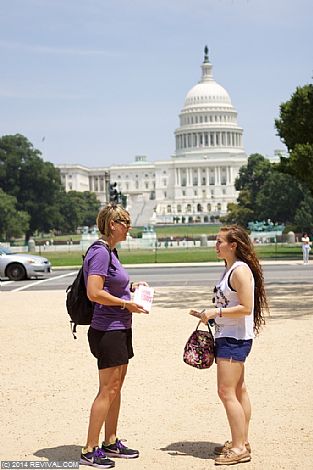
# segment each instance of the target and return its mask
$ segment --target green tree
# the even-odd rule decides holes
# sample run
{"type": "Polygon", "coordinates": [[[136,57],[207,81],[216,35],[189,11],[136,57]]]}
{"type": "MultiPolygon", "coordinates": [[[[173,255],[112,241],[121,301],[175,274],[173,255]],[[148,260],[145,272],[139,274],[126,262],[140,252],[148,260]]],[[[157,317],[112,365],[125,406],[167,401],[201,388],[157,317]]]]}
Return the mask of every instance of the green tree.
{"type": "Polygon", "coordinates": [[[58,197],[60,192],[64,191],[61,184],[60,171],[56,169],[52,163],[43,161],[40,151],[35,149],[26,137],[18,134],[3,136],[0,140],[0,187],[9,195],[16,197],[17,203],[17,209],[27,212],[30,216],[29,229],[27,232],[27,239],[35,230],[44,231],[48,231],[56,225],[60,217],[58,202],[58,197]]]}
{"type": "Polygon", "coordinates": [[[222,223],[238,223],[244,226],[247,226],[248,222],[260,219],[257,209],[257,196],[266,181],[273,170],[272,164],[263,156],[260,154],[252,154],[248,159],[247,165],[240,168],[238,177],[235,182],[235,187],[239,194],[237,201],[237,204],[232,203],[228,205],[228,214],[222,218],[222,223]]]}
{"type": "Polygon", "coordinates": [[[249,197],[250,201],[245,200],[245,205],[249,205],[252,210],[254,208],[257,195],[264,183],[267,179],[272,170],[272,166],[268,159],[260,154],[256,153],[249,156],[247,165],[240,168],[238,177],[235,182],[235,187],[237,191],[245,190],[249,194],[244,197],[249,197]]]}
{"type": "Polygon", "coordinates": [[[271,170],[271,163],[262,154],[256,153],[249,156],[247,164],[240,168],[238,176],[235,183],[236,189],[239,190],[243,188],[241,187],[246,187],[252,190],[256,193],[260,188],[265,180],[267,175],[271,170]]]}
{"type": "MultiPolygon", "coordinates": [[[[223,223],[238,223],[245,226],[251,221],[271,219],[273,222],[289,224],[293,224],[296,214],[300,207],[305,197],[305,186],[301,183],[293,176],[287,173],[282,173],[279,165],[271,163],[259,154],[254,154],[249,157],[247,165],[241,167],[238,178],[236,180],[235,185],[236,189],[240,191],[236,204],[228,204],[228,214],[222,219],[223,223]]],[[[306,209],[308,221],[310,212],[307,203],[301,214],[302,217],[306,209]]],[[[300,218],[300,211],[297,216],[300,218]]]]}
{"type": "Polygon", "coordinates": [[[29,227],[29,221],[30,217],[26,212],[22,211],[18,211],[16,208],[16,198],[7,194],[0,188],[0,238],[3,240],[8,240],[14,237],[19,237],[25,234],[29,227]]]}
{"type": "Polygon", "coordinates": [[[83,213],[83,219],[81,225],[91,226],[95,225],[97,216],[100,208],[100,203],[95,194],[96,193],[88,192],[90,191],[86,191],[82,193],[81,192],[85,205],[85,209],[83,213]]]}
{"type": "Polygon", "coordinates": [[[256,198],[256,212],[258,215],[257,220],[265,220],[270,219],[274,222],[281,223],[292,223],[294,219],[297,209],[305,197],[300,184],[297,180],[290,175],[281,173],[275,170],[273,170],[264,183],[256,198]]]}
{"type": "Polygon", "coordinates": [[[228,211],[226,216],[221,217],[221,222],[225,224],[238,224],[242,226],[247,226],[250,221],[254,220],[254,212],[250,209],[246,207],[240,206],[239,204],[233,203],[229,203],[227,207],[228,211]]]}
{"type": "Polygon", "coordinates": [[[288,165],[287,167],[290,173],[296,177],[300,181],[306,185],[313,196],[313,145],[307,144],[296,144],[288,160],[288,165]]]}
{"type": "Polygon", "coordinates": [[[294,224],[296,225],[296,229],[301,232],[305,232],[310,233],[312,229],[313,225],[313,198],[311,194],[307,191],[303,200],[296,211],[294,219],[294,224]]]}
{"type": "Polygon", "coordinates": [[[290,153],[290,158],[281,158],[280,171],[288,173],[294,176],[301,182],[305,184],[313,195],[313,85],[309,84],[302,87],[298,87],[289,101],[281,104],[280,109],[280,118],[275,120],[275,124],[278,134],[287,147],[290,153]]]}
{"type": "Polygon", "coordinates": [[[280,118],[275,120],[275,125],[279,135],[289,151],[293,150],[297,144],[308,144],[313,145],[313,84],[308,84],[302,87],[298,87],[291,97],[291,99],[280,105],[280,118]]]}
{"type": "Polygon", "coordinates": [[[75,232],[78,226],[91,226],[95,224],[97,215],[100,207],[100,203],[97,199],[95,194],[90,192],[84,192],[70,191],[66,193],[60,193],[59,198],[59,202],[61,218],[56,228],[63,233],[71,233],[75,232]]]}

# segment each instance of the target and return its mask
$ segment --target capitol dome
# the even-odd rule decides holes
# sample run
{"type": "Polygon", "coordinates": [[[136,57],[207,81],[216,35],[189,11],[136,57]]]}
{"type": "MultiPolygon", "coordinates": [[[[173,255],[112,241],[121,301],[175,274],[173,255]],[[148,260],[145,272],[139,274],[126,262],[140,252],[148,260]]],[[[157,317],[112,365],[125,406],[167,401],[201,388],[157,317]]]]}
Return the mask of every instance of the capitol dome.
{"type": "Polygon", "coordinates": [[[212,70],[212,65],[209,61],[208,54],[208,50],[206,47],[204,61],[202,65],[202,77],[199,83],[192,88],[187,94],[185,101],[184,108],[191,106],[214,106],[220,105],[228,107],[232,107],[230,97],[227,91],[213,79],[212,70]]]}
{"type": "Polygon", "coordinates": [[[205,50],[204,60],[201,66],[202,70],[202,77],[198,84],[194,85],[187,94],[185,100],[183,108],[179,116],[180,120],[180,127],[175,131],[176,143],[176,156],[205,156],[206,159],[208,153],[226,151],[234,152],[243,151],[242,136],[242,128],[238,126],[236,109],[232,105],[230,97],[227,91],[219,84],[214,79],[212,73],[212,65],[209,60],[207,46],[205,50]]]}
{"type": "Polygon", "coordinates": [[[212,79],[211,81],[205,82],[201,82],[193,87],[188,93],[185,100],[184,108],[191,106],[200,105],[215,106],[219,104],[224,105],[231,105],[231,101],[229,96],[226,90],[212,79]]]}

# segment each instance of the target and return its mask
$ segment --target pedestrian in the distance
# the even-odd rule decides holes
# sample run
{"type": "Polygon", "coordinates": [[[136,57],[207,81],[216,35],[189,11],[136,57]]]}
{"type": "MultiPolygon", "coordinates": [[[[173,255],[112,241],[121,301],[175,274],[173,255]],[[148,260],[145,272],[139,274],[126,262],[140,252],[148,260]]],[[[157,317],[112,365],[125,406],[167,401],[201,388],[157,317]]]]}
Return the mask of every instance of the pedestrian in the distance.
{"type": "Polygon", "coordinates": [[[303,235],[301,239],[302,243],[303,259],[303,264],[308,264],[309,262],[309,256],[311,248],[311,244],[310,239],[307,233],[303,233],[303,235]]]}

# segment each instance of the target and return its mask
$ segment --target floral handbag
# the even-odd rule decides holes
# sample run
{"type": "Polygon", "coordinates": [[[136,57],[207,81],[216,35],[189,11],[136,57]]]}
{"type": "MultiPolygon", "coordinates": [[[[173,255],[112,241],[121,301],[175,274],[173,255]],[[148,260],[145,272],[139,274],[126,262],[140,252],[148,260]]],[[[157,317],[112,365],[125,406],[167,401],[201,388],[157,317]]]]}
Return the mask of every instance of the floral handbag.
{"type": "Polygon", "coordinates": [[[195,331],[191,335],[188,340],[184,348],[183,361],[187,364],[199,369],[205,369],[210,368],[214,361],[214,338],[210,327],[208,323],[208,331],[198,330],[201,321],[199,321],[195,331]]]}

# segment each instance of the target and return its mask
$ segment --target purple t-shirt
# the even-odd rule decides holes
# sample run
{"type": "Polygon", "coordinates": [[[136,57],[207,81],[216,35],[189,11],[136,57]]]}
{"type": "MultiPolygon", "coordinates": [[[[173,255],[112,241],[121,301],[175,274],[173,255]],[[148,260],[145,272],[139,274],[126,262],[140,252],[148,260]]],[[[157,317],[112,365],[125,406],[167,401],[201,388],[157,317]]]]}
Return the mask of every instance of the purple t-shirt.
{"type": "MultiPolygon", "coordinates": [[[[103,289],[112,295],[124,300],[130,300],[131,296],[129,286],[129,278],[127,273],[113,251],[111,251],[111,263],[110,260],[110,251],[106,246],[96,245],[90,248],[85,258],[83,267],[85,284],[87,285],[88,275],[99,275],[105,277],[104,285],[103,289]]],[[[117,306],[111,306],[95,303],[93,316],[91,326],[97,330],[106,331],[123,329],[127,329],[131,328],[132,322],[132,314],[126,309],[122,309],[117,306]]]]}

